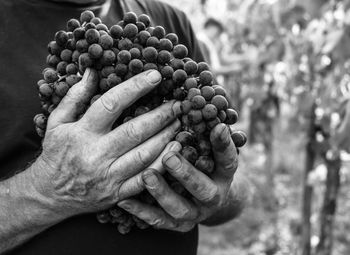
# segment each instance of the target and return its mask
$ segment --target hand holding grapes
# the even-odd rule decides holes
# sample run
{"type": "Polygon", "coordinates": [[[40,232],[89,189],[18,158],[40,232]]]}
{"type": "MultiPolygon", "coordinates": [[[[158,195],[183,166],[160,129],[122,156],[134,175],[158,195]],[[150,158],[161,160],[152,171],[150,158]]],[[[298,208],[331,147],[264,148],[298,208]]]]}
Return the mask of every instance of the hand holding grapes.
{"type": "Polygon", "coordinates": [[[162,169],[149,169],[142,174],[144,184],[149,193],[155,198],[160,207],[149,205],[134,199],[128,199],[118,203],[120,207],[151,225],[157,228],[181,231],[181,232],[188,231],[198,223],[202,222],[208,219],[229,203],[229,192],[237,166],[237,157],[236,148],[230,136],[229,128],[223,124],[218,124],[212,131],[210,137],[213,148],[213,154],[215,162],[215,170],[210,178],[205,174],[197,169],[188,161],[178,153],[172,152],[167,153],[163,158],[163,163],[164,167],[191,195],[190,199],[179,194],[171,188],[165,180],[159,173],[162,169]]]}
{"type": "Polygon", "coordinates": [[[127,196],[133,182],[127,180],[143,170],[158,156],[168,143],[172,140],[180,126],[179,121],[175,121],[177,104],[171,101],[112,130],[113,124],[125,108],[157,86],[161,79],[161,75],[156,71],[147,71],[131,78],[110,90],[95,101],[83,115],[83,111],[95,92],[97,85],[97,73],[91,69],[87,69],[81,81],[73,86],[51,114],[48,120],[43,147],[43,152],[35,163],[38,167],[35,174],[42,180],[44,175],[48,181],[43,184],[44,195],[49,196],[55,201],[55,205],[69,216],[104,209],[111,206],[122,198],[127,196]],[[78,116],[82,116],[78,121],[78,116]]]}

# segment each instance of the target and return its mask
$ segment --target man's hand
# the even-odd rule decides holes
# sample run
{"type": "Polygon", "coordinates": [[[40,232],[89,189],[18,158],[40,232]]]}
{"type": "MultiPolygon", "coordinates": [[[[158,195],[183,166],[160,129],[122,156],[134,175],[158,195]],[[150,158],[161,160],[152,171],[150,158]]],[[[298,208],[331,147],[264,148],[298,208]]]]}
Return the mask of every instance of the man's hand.
{"type": "Polygon", "coordinates": [[[232,218],[237,212],[229,212],[226,210],[234,210],[232,204],[232,197],[230,191],[231,184],[238,164],[237,159],[236,149],[230,135],[228,128],[225,124],[219,124],[212,130],[210,139],[213,145],[213,152],[216,165],[216,168],[211,178],[199,171],[178,153],[174,152],[167,153],[163,158],[163,164],[167,171],[181,183],[193,197],[191,200],[184,198],[171,189],[164,179],[159,173],[162,169],[150,169],[142,173],[142,176],[145,186],[149,192],[157,201],[161,208],[145,204],[135,199],[129,199],[119,202],[118,205],[130,213],[138,217],[154,227],[164,229],[174,230],[183,232],[191,229],[198,223],[211,224],[214,222],[221,222],[232,218]],[[216,214],[226,214],[224,220],[221,219],[215,220],[216,214]]]}
{"type": "Polygon", "coordinates": [[[41,183],[39,193],[50,198],[53,207],[58,207],[69,216],[81,213],[91,212],[109,207],[121,199],[131,195],[133,188],[133,177],[143,170],[156,159],[176,133],[180,126],[179,120],[175,121],[177,112],[177,103],[169,102],[150,112],[129,121],[112,130],[112,125],[126,108],[156,87],[162,79],[158,71],[149,71],[138,75],[109,90],[94,103],[90,107],[81,118],[77,120],[96,91],[97,83],[97,73],[89,69],[85,73],[82,81],[72,87],[50,116],[43,144],[43,152],[35,163],[34,180],[41,183]]]}

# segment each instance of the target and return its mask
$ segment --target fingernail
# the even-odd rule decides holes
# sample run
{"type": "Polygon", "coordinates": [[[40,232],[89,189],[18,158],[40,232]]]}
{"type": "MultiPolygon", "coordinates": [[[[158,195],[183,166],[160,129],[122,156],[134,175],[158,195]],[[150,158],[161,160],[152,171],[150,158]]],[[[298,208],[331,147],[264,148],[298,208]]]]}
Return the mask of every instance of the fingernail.
{"type": "Polygon", "coordinates": [[[156,84],[161,81],[162,77],[160,73],[158,71],[154,70],[150,71],[147,75],[147,79],[149,83],[150,82],[152,84],[156,84]]]}
{"type": "Polygon", "coordinates": [[[131,210],[132,207],[131,204],[125,201],[122,201],[118,203],[118,206],[127,211],[131,210]]]}
{"type": "Polygon", "coordinates": [[[221,141],[226,142],[230,137],[229,131],[227,126],[225,125],[222,129],[221,133],[220,134],[220,139],[221,141]]]}
{"type": "Polygon", "coordinates": [[[158,185],[158,179],[156,175],[151,171],[146,171],[143,175],[143,180],[146,186],[149,188],[153,189],[157,187],[158,185]]]}
{"type": "Polygon", "coordinates": [[[165,161],[166,166],[171,169],[175,170],[181,167],[181,160],[175,155],[177,154],[175,154],[171,155],[169,158],[168,157],[165,161]]]}

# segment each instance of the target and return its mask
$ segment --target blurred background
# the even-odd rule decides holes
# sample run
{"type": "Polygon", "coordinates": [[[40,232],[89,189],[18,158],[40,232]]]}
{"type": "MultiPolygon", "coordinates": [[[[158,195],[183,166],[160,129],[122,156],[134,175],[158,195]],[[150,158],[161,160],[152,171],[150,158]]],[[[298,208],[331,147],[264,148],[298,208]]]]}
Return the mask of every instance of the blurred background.
{"type": "Polygon", "coordinates": [[[173,0],[169,2],[188,14],[207,59],[211,64],[219,82],[225,86],[230,95],[231,103],[240,113],[240,123],[234,127],[246,131],[250,143],[241,150],[239,171],[248,178],[251,184],[251,200],[240,218],[221,226],[200,229],[199,255],[222,255],[299,254],[350,255],[350,157],[347,152],[350,147],[350,105],[348,101],[350,93],[350,1],[302,0],[173,0]]]}

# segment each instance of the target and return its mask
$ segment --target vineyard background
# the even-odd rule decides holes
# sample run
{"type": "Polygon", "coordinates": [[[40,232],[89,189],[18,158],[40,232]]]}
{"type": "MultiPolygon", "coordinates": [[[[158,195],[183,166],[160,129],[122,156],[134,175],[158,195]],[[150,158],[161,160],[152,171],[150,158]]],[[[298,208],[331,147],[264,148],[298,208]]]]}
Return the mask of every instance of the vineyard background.
{"type": "Polygon", "coordinates": [[[219,20],[225,25],[226,33],[220,40],[223,53],[244,53],[253,49],[259,52],[257,61],[224,78],[226,88],[230,91],[233,105],[240,109],[241,119],[238,127],[246,131],[249,136],[250,144],[241,150],[239,171],[248,178],[251,184],[251,198],[246,209],[239,219],[217,227],[200,227],[199,255],[311,254],[324,254],[345,255],[350,254],[350,165],[349,156],[346,152],[346,141],[340,141],[334,138],[337,128],[346,114],[346,102],[349,97],[350,67],[350,1],[300,0],[195,0],[191,1],[175,0],[169,2],[187,13],[196,32],[201,31],[206,17],[213,17],[219,20]]]}

